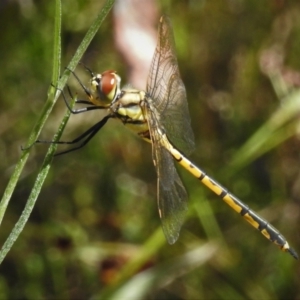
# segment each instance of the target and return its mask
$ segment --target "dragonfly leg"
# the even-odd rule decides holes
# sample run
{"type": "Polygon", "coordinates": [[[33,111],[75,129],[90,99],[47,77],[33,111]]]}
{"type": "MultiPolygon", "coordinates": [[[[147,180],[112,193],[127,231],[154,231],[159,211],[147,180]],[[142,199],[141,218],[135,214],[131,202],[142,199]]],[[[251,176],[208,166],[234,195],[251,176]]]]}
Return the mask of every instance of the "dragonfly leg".
{"type": "MultiPolygon", "coordinates": [[[[62,91],[61,91],[64,101],[69,111],[73,114],[77,114],[93,110],[100,109],[106,109],[107,107],[97,105],[97,106],[87,100],[76,100],[75,104],[84,104],[91,105],[91,106],[78,109],[76,109],[74,110],[70,105],[66,98],[65,93],[62,91]]],[[[70,86],[67,86],[69,94],[72,99],[74,98],[69,87],[70,86]]]]}
{"type": "MultiPolygon", "coordinates": [[[[89,98],[92,98],[92,95],[90,91],[82,82],[76,74],[75,72],[68,68],[66,68],[67,70],[71,72],[82,88],[89,98]]],[[[93,74],[87,67],[85,68],[91,72],[91,74],[93,74]]]]}
{"type": "Polygon", "coordinates": [[[28,149],[32,147],[33,145],[37,143],[52,144],[75,144],[81,141],[85,138],[86,138],[81,144],[73,148],[58,153],[53,156],[56,156],[68,153],[79,149],[85,146],[94,136],[106,123],[108,119],[113,117],[113,115],[107,115],[100,121],[94,125],[82,134],[73,140],[71,141],[58,141],[54,142],[54,141],[41,140],[37,140],[33,143],[27,147],[22,147],[21,145],[21,150],[23,151],[28,149]]]}
{"type": "Polygon", "coordinates": [[[100,121],[94,125],[85,132],[73,140],[71,141],[59,141],[55,142],[51,141],[45,141],[37,140],[36,143],[46,143],[65,144],[75,144],[81,141],[83,142],[79,144],[79,145],[73,148],[60,152],[54,155],[56,156],[72,152],[81,148],[85,146],[97,133],[104,126],[108,120],[108,119],[112,117],[112,115],[107,115],[100,121]]]}

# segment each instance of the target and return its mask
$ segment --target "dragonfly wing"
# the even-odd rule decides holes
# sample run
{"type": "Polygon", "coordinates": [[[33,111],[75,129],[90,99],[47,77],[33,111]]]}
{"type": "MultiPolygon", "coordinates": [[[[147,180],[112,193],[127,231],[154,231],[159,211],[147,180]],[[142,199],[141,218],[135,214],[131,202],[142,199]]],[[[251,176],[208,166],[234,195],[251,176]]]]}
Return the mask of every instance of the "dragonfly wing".
{"type": "Polygon", "coordinates": [[[173,157],[163,146],[164,142],[162,139],[166,139],[166,136],[161,134],[165,131],[163,127],[159,122],[159,118],[154,108],[150,108],[147,112],[149,129],[152,143],[152,155],[157,174],[157,183],[158,195],[157,199],[158,203],[158,208],[164,233],[169,244],[175,243],[179,236],[180,230],[184,221],[186,211],[188,210],[187,203],[188,195],[175,167],[173,157]]]}
{"type": "Polygon", "coordinates": [[[157,181],[158,195],[158,207],[164,233],[169,244],[174,244],[179,236],[180,230],[184,221],[185,213],[188,209],[187,204],[188,195],[174,165],[172,155],[165,149],[161,149],[160,154],[160,160],[161,160],[158,164],[158,172],[166,166],[164,165],[168,165],[169,173],[173,178],[166,181],[163,176],[158,177],[157,181]]]}
{"type": "Polygon", "coordinates": [[[194,148],[194,136],[191,127],[191,122],[189,114],[185,88],[180,76],[175,49],[175,43],[171,23],[168,17],[163,16],[160,21],[158,33],[158,41],[152,61],[147,82],[147,91],[153,100],[153,104],[161,116],[161,121],[165,128],[169,140],[179,149],[187,154],[189,154],[194,148]]]}

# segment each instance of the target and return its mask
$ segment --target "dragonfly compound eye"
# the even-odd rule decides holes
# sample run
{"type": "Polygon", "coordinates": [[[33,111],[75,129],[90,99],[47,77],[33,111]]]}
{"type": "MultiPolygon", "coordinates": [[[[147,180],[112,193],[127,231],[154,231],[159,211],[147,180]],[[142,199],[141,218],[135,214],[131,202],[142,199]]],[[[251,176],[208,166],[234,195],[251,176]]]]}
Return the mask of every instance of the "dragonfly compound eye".
{"type": "Polygon", "coordinates": [[[98,74],[94,77],[92,78],[92,82],[91,82],[93,90],[99,95],[97,95],[100,101],[108,104],[115,100],[118,95],[120,92],[120,88],[121,78],[115,71],[109,70],[102,73],[103,74],[98,74]]]}

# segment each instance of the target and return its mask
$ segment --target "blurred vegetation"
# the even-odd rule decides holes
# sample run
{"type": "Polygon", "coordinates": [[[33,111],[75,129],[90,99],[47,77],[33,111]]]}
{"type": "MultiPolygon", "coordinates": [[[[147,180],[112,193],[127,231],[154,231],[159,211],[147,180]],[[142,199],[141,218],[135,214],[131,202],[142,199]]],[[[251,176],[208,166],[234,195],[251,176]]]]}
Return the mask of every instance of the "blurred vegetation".
{"type": "MultiPolygon", "coordinates": [[[[177,243],[171,246],[167,244],[161,231],[156,202],[156,177],[151,158],[151,147],[131,134],[117,122],[110,121],[90,144],[78,152],[55,158],[41,193],[31,216],[22,233],[0,267],[0,299],[85,299],[89,297],[127,299],[300,299],[299,264],[293,258],[277,249],[184,170],[179,170],[190,196],[189,214],[177,243]]],[[[193,127],[196,139],[196,149],[191,159],[268,220],[285,235],[296,251],[300,252],[299,218],[300,166],[299,152],[300,68],[300,6],[298,1],[271,0],[267,1],[164,1],[156,1],[161,11],[168,13],[173,23],[181,74],[186,86],[193,127]]],[[[0,119],[2,179],[0,185],[3,192],[21,153],[20,146],[25,144],[47,98],[47,92],[51,83],[54,21],[54,1],[3,1],[0,6],[1,39],[0,46],[0,95],[1,115],[0,119]]],[[[105,1],[66,1],[62,2],[62,69],[68,64],[85,34],[105,1]]],[[[34,147],[7,209],[0,231],[0,237],[3,244],[23,210],[48,147],[39,145],[34,147]]],[[[126,68],[114,46],[111,13],[103,24],[83,58],[83,62],[96,72],[108,69],[117,69],[126,83],[126,68]]],[[[99,119],[99,112],[71,117],[64,134],[64,140],[73,139],[99,119]]],[[[63,101],[59,99],[41,135],[42,139],[52,139],[66,111],[63,101]]],[[[79,65],[78,73],[88,79],[79,65]]]]}

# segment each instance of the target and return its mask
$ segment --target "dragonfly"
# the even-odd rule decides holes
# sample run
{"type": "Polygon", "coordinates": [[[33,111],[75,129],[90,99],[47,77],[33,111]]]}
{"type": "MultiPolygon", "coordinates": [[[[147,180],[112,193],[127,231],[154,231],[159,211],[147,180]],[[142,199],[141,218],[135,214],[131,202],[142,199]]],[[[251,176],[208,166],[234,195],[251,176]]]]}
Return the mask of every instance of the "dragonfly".
{"type": "MultiPolygon", "coordinates": [[[[171,22],[168,16],[161,16],[159,23],[157,44],[151,64],[145,91],[129,88],[120,89],[121,77],[114,70],[108,70],[100,74],[95,74],[86,67],[91,76],[90,88],[86,87],[74,72],[70,70],[75,77],[87,96],[88,100],[75,100],[79,104],[84,104],[88,106],[78,109],[72,109],[63,93],[64,100],[71,113],[76,114],[98,109],[108,110],[106,116],[74,140],[70,141],[59,141],[54,143],[63,144],[76,144],[76,146],[55,155],[65,154],[81,148],[86,145],[105,124],[110,119],[117,119],[140,137],[152,145],[152,157],[157,175],[157,194],[158,210],[164,234],[169,244],[173,244],[177,241],[188,207],[187,203],[188,195],[175,167],[174,160],[178,163],[221,199],[255,228],[265,237],[276,245],[282,250],[291,254],[294,258],[299,259],[296,251],[290,247],[285,237],[269,223],[221,185],[188,159],[183,153],[187,155],[191,153],[195,146],[193,132],[191,126],[185,87],[180,75],[175,48],[175,42],[171,22]]],[[[46,142],[39,140],[35,142],[46,142]]]]}

